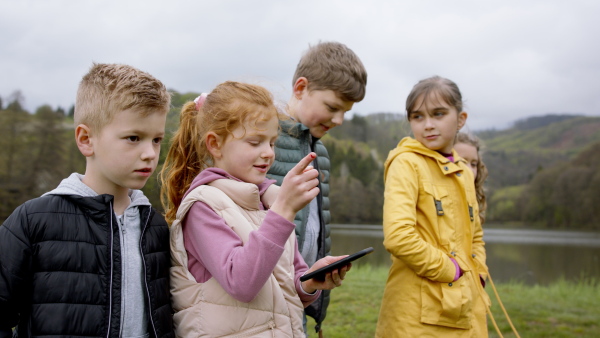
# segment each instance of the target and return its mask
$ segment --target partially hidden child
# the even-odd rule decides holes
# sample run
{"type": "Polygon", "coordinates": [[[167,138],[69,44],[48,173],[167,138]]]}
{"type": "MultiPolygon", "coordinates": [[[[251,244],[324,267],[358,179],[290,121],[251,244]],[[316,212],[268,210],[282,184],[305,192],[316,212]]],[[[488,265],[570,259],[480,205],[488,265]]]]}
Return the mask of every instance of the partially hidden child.
{"type": "Polygon", "coordinates": [[[170,94],[161,82],[149,74],[127,65],[109,64],[94,64],[81,81],[78,89],[74,114],[75,140],[80,151],[86,158],[85,175],[74,173],[60,183],[57,188],[19,206],[0,228],[0,337],[12,337],[11,328],[15,327],[15,336],[22,337],[174,337],[169,289],[169,229],[163,217],[155,211],[141,190],[157,166],[167,113],[170,107],[170,94]]]}
{"type": "Polygon", "coordinates": [[[376,337],[487,337],[486,309],[490,304],[489,298],[483,289],[488,272],[483,235],[475,189],[473,173],[453,149],[456,136],[467,120],[467,113],[463,111],[462,96],[457,85],[450,80],[436,76],[422,80],[414,86],[406,101],[407,117],[414,137],[405,137],[389,154],[384,166],[385,187],[383,220],[384,246],[391,255],[392,262],[385,288],[376,331],[376,337]]]}
{"type": "Polygon", "coordinates": [[[305,273],[327,265],[344,257],[327,257],[320,260],[309,270],[298,250],[293,221],[296,213],[318,195],[318,171],[309,165],[317,156],[312,152],[301,158],[285,177],[280,188],[265,176],[275,160],[274,145],[278,136],[280,114],[274,105],[272,95],[261,86],[229,81],[218,85],[211,93],[202,95],[182,108],[179,129],[175,134],[161,174],[163,200],[167,219],[171,224],[171,245],[173,266],[171,272],[171,287],[176,333],[178,337],[212,337],[231,336],[266,337],[303,337],[302,316],[304,307],[317,299],[322,289],[331,289],[341,284],[349,265],[326,275],[325,280],[319,281],[312,279],[301,282],[300,277],[305,273]]]}
{"type": "Polygon", "coordinates": [[[473,172],[477,199],[479,208],[479,215],[482,225],[485,221],[485,212],[487,208],[486,194],[485,193],[484,184],[488,176],[488,170],[482,158],[482,145],[480,140],[477,136],[463,132],[459,132],[455,140],[454,149],[458,155],[466,161],[467,165],[473,172]]]}
{"type": "MultiPolygon", "coordinates": [[[[301,254],[309,267],[318,260],[330,254],[331,243],[329,223],[331,219],[329,195],[330,189],[330,159],[326,148],[320,139],[331,129],[343,123],[345,113],[353,108],[354,103],[362,101],[366,94],[367,73],[360,59],[350,48],[340,42],[321,42],[310,47],[303,55],[298,64],[292,80],[292,94],[283,112],[291,119],[282,119],[280,135],[275,144],[275,162],[269,170],[269,177],[277,180],[277,184],[281,185],[283,178],[295,164],[312,151],[318,155],[312,166],[318,171],[320,193],[298,212],[294,220],[296,226],[295,230],[301,254]]],[[[319,299],[305,309],[305,313],[316,321],[315,331],[320,332],[329,302],[329,291],[324,291],[319,299]]]]}

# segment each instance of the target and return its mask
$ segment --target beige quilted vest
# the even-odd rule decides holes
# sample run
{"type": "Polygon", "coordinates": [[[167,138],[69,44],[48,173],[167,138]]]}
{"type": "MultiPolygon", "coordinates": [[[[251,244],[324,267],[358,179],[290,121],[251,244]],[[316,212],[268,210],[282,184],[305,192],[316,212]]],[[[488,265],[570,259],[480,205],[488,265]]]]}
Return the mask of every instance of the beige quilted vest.
{"type": "MultiPolygon", "coordinates": [[[[255,298],[249,303],[237,301],[226,292],[213,277],[204,283],[198,283],[188,270],[188,259],[184,245],[181,221],[195,201],[202,201],[216,211],[246,244],[251,231],[257,230],[265,217],[266,211],[257,209],[260,202],[259,190],[256,185],[228,179],[219,179],[207,185],[198,187],[188,194],[178,209],[176,219],[170,229],[170,241],[172,266],[170,270],[173,312],[177,337],[304,337],[302,322],[303,306],[295,289],[294,274],[295,233],[291,234],[285,245],[283,253],[271,276],[255,298]]],[[[279,188],[273,184],[263,196],[263,200],[270,206],[279,188]]]]}

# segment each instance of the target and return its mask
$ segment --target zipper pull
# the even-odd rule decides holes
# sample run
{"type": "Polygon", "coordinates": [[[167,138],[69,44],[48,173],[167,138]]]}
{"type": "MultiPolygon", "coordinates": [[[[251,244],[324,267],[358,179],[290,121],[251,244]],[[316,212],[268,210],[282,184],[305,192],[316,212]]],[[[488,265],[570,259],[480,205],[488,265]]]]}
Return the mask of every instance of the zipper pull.
{"type": "Polygon", "coordinates": [[[473,211],[473,207],[469,205],[469,210],[470,220],[473,221],[474,219],[473,211]]]}

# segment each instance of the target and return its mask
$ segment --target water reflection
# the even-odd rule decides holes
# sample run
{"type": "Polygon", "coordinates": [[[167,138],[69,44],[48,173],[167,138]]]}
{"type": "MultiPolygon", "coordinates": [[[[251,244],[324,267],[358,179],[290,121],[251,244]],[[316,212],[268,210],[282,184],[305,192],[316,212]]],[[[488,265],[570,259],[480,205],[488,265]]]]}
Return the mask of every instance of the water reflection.
{"type": "MultiPolygon", "coordinates": [[[[546,285],[562,277],[568,280],[577,280],[583,277],[592,277],[600,280],[600,233],[588,233],[553,231],[490,229],[485,229],[485,236],[488,266],[495,282],[503,282],[512,280],[521,281],[527,284],[537,284],[546,285]]],[[[382,245],[383,234],[380,226],[350,225],[332,225],[332,255],[349,254],[371,246],[376,250],[372,253],[360,259],[355,264],[368,263],[374,265],[390,266],[389,254],[382,245]]]]}

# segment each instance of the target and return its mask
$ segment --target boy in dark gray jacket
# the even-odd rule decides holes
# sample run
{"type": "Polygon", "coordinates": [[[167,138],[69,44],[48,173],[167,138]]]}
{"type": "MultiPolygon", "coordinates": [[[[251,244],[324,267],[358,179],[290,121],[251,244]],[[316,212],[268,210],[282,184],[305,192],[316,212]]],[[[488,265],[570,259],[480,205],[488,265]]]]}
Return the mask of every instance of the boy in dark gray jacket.
{"type": "Polygon", "coordinates": [[[74,121],[77,146],[86,159],[85,175],[74,174],[63,180],[57,188],[18,207],[0,228],[0,337],[10,337],[14,326],[19,337],[43,336],[146,337],[174,337],[169,291],[169,230],[164,218],[153,209],[141,190],[157,165],[171,98],[165,86],[151,75],[129,66],[112,64],[94,64],[81,81],[76,99],[74,121]]]}
{"type": "MultiPolygon", "coordinates": [[[[269,171],[269,177],[277,180],[279,186],[288,171],[311,151],[317,153],[317,157],[312,166],[321,172],[319,183],[320,195],[296,215],[295,223],[299,250],[309,267],[324,256],[329,255],[331,246],[329,223],[330,219],[329,208],[329,183],[330,161],[326,148],[320,140],[329,130],[343,123],[345,113],[352,109],[353,104],[362,100],[366,91],[367,73],[362,63],[355,53],[343,44],[336,42],[322,42],[309,48],[298,64],[293,79],[293,92],[285,110],[292,120],[282,122],[280,134],[275,144],[275,161],[269,171]]],[[[325,317],[329,299],[329,291],[324,291],[321,297],[305,309],[305,313],[316,320],[316,331],[320,332],[321,324],[325,317]]]]}

